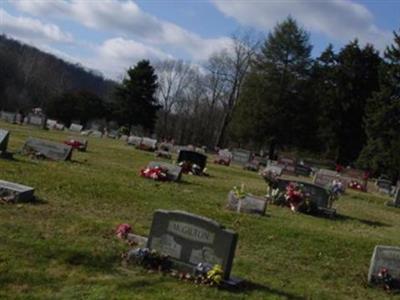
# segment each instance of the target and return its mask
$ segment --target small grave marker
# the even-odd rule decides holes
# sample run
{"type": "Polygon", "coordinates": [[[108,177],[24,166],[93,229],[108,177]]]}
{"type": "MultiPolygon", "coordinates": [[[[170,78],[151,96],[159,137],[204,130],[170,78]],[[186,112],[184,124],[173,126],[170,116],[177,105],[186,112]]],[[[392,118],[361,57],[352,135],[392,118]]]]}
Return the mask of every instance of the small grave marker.
{"type": "Polygon", "coordinates": [[[23,152],[27,154],[33,153],[37,155],[37,154],[42,155],[47,158],[53,160],[69,160],[72,155],[72,148],[71,146],[46,140],[38,139],[30,137],[25,143],[23,147],[23,152]]]}
{"type": "Polygon", "coordinates": [[[15,183],[2,180],[0,180],[0,200],[2,200],[8,202],[30,201],[33,200],[34,194],[34,188],[15,183]]]}
{"type": "Polygon", "coordinates": [[[150,168],[159,167],[167,169],[168,171],[167,175],[169,180],[174,181],[179,181],[181,178],[182,172],[182,168],[178,166],[172,164],[161,162],[157,162],[153,161],[149,163],[147,167],[150,168]]]}
{"type": "Polygon", "coordinates": [[[374,247],[374,251],[371,259],[370,266],[368,274],[368,282],[373,284],[378,282],[378,274],[381,268],[385,268],[388,269],[389,273],[395,280],[400,281],[400,247],[378,245],[374,247]]]}
{"type": "Polygon", "coordinates": [[[229,280],[238,237],[237,233],[225,228],[218,223],[210,219],[181,211],[175,211],[157,210],[154,214],[150,233],[147,246],[151,249],[154,249],[163,254],[168,255],[173,263],[173,268],[183,271],[193,273],[196,266],[200,263],[208,263],[212,265],[218,264],[222,266],[224,280],[229,280]]]}
{"type": "Polygon", "coordinates": [[[245,164],[248,162],[249,162],[251,156],[251,152],[247,150],[241,149],[233,149],[232,154],[232,161],[236,163],[244,165],[245,164]]]}
{"type": "Polygon", "coordinates": [[[267,202],[265,198],[253,196],[254,195],[246,195],[244,198],[240,199],[236,197],[234,192],[230,191],[228,195],[227,208],[234,211],[247,213],[254,214],[264,215],[267,206],[267,202]]]}
{"type": "Polygon", "coordinates": [[[76,132],[80,133],[82,131],[83,127],[82,125],[74,123],[71,123],[70,128],[69,126],[69,131],[76,132]]]}

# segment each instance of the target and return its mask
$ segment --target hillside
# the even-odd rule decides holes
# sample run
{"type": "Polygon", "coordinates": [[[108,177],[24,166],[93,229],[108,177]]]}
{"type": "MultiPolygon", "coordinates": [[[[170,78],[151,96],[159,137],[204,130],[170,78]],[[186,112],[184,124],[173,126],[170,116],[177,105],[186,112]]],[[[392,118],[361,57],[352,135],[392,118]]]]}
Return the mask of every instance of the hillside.
{"type": "Polygon", "coordinates": [[[27,110],[37,106],[42,107],[55,96],[60,95],[65,92],[73,92],[79,90],[89,91],[102,97],[107,98],[115,83],[104,78],[99,74],[84,68],[80,65],[67,62],[51,54],[42,51],[36,48],[12,39],[4,35],[0,35],[0,109],[2,109],[14,111],[18,109],[27,110]]]}
{"type": "MultiPolygon", "coordinates": [[[[338,299],[379,299],[388,297],[387,292],[367,287],[367,273],[373,249],[376,244],[398,245],[400,222],[400,210],[384,206],[386,198],[352,191],[335,203],[339,216],[334,220],[293,213],[287,208],[268,206],[266,217],[260,217],[230,212],[224,209],[228,191],[235,185],[244,183],[248,191],[258,195],[265,194],[265,184],[257,174],[242,170],[239,166],[225,167],[212,164],[211,157],[207,166],[211,177],[184,176],[182,183],[159,183],[139,177],[139,170],[154,158],[153,154],[136,150],[117,140],[89,138],[88,153],[74,153],[72,162],[35,161],[16,153],[15,160],[0,160],[0,178],[33,186],[40,200],[37,204],[0,205],[0,298],[21,299],[242,299],[338,299]],[[239,240],[233,265],[233,274],[252,283],[245,290],[235,293],[195,285],[155,273],[150,274],[139,267],[124,268],[121,264],[121,254],[128,246],[114,237],[113,231],[119,223],[131,223],[136,234],[148,235],[153,213],[156,209],[179,209],[211,218],[238,232],[239,240]]],[[[48,132],[28,127],[0,123],[0,127],[11,130],[10,151],[18,151],[28,136],[40,137],[57,141],[65,139],[70,133],[48,132]]]]}

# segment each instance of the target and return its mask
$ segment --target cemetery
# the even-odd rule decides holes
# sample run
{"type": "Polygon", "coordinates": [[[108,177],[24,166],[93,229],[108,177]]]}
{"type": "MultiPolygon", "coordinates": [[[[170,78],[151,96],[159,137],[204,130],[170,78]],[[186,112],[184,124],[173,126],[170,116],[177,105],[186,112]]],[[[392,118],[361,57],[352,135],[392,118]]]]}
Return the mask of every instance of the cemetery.
{"type": "Polygon", "coordinates": [[[16,289],[42,299],[59,292],[62,297],[98,293],[107,297],[135,297],[138,293],[145,298],[160,299],[167,297],[178,299],[233,299],[245,297],[251,299],[279,298],[286,299],[337,299],[352,298],[373,299],[387,297],[387,291],[396,288],[400,272],[398,233],[400,226],[399,192],[392,196],[378,192],[374,193],[348,189],[338,200],[331,202],[326,187],[338,177],[336,172],[323,170],[314,177],[286,177],[282,164],[271,164],[263,171],[278,176],[278,186],[283,192],[292,182],[300,182],[315,201],[317,209],[337,213],[335,218],[318,217],[311,214],[295,214],[288,208],[275,205],[266,197],[267,185],[260,175],[243,169],[242,165],[248,161],[244,151],[232,156],[233,164],[228,167],[216,164],[206,165],[207,156],[194,151],[181,149],[179,161],[196,163],[203,171],[206,166],[213,177],[186,176],[181,184],[163,184],[138,176],[144,166],[165,169],[168,181],[181,181],[183,168],[177,164],[151,160],[155,155],[127,146],[124,140],[85,137],[91,145],[91,152],[74,152],[74,164],[57,161],[70,157],[73,148],[59,142],[70,138],[70,132],[46,131],[36,127],[15,125],[0,121],[1,129],[9,134],[6,150],[15,153],[14,160],[0,160],[0,258],[11,252],[6,266],[0,259],[0,296],[11,295],[16,289]],[[121,223],[129,223],[131,242],[119,241],[114,234],[114,228],[121,223]],[[19,152],[24,147],[51,158],[37,162],[19,152]],[[23,272],[25,276],[14,281],[23,272]],[[244,188],[231,188],[242,184],[244,188]],[[165,276],[166,269],[171,276],[165,276]],[[209,287],[219,285],[220,289],[209,287]]]}

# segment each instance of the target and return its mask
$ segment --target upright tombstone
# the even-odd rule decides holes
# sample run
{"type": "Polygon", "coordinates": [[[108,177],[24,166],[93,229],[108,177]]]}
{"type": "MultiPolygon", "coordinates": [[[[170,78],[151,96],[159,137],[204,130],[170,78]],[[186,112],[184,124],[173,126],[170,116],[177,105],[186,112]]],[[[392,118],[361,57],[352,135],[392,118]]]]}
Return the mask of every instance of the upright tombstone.
{"type": "Polygon", "coordinates": [[[238,237],[237,233],[225,228],[218,223],[210,219],[181,211],[176,211],[156,210],[154,214],[147,247],[169,256],[173,264],[172,268],[187,272],[194,273],[196,266],[200,263],[207,263],[213,265],[218,264],[222,266],[224,280],[229,280],[235,252],[238,237]]]}
{"type": "Polygon", "coordinates": [[[103,134],[102,132],[97,130],[93,130],[92,132],[91,130],[90,136],[98,138],[100,138],[104,135],[103,134]]]}
{"type": "Polygon", "coordinates": [[[27,186],[15,183],[2,180],[0,180],[0,200],[6,201],[9,202],[30,201],[33,199],[34,195],[34,188],[27,186]]]}
{"type": "Polygon", "coordinates": [[[332,208],[331,195],[329,190],[320,186],[310,183],[298,181],[288,180],[278,178],[278,188],[283,192],[285,192],[287,186],[291,183],[301,184],[304,191],[308,194],[311,201],[315,204],[317,209],[322,212],[333,216],[336,212],[336,210],[332,208]]]}
{"type": "Polygon", "coordinates": [[[392,191],[392,182],[390,180],[382,178],[379,178],[376,184],[378,188],[378,192],[390,195],[392,191]]]}
{"type": "Polygon", "coordinates": [[[321,169],[317,171],[314,177],[313,183],[319,186],[323,187],[327,187],[331,186],[332,182],[335,180],[340,179],[340,175],[338,172],[331,170],[325,169],[321,169]]]}
{"type": "Polygon", "coordinates": [[[46,117],[42,115],[41,115],[30,113],[26,118],[26,123],[29,125],[37,126],[43,128],[47,127],[46,126],[46,117]]]}
{"type": "Polygon", "coordinates": [[[219,150],[217,158],[214,161],[214,163],[224,165],[229,166],[232,159],[232,153],[227,149],[222,149],[224,150],[219,150]]]}
{"type": "Polygon", "coordinates": [[[296,175],[300,175],[302,176],[309,177],[311,175],[312,171],[311,167],[308,166],[303,164],[296,164],[295,169],[295,171],[296,175]]]}
{"type": "Polygon", "coordinates": [[[118,130],[109,130],[107,134],[107,137],[114,139],[117,139],[119,135],[119,134],[118,130]]]}
{"type": "Polygon", "coordinates": [[[128,145],[132,145],[136,147],[137,147],[141,144],[142,140],[142,138],[137,136],[132,135],[128,137],[127,143],[128,145]]]}
{"type": "Polygon", "coordinates": [[[227,206],[228,209],[233,211],[254,214],[264,215],[267,206],[267,202],[265,198],[253,196],[254,195],[247,195],[243,198],[238,198],[233,191],[230,191],[228,195],[227,206]]]}
{"type": "Polygon", "coordinates": [[[158,146],[158,148],[155,153],[156,157],[160,157],[168,159],[170,159],[172,158],[173,144],[169,143],[160,143],[158,146]]]}
{"type": "Polygon", "coordinates": [[[262,172],[263,177],[264,176],[269,174],[273,174],[279,177],[280,176],[282,175],[283,171],[283,166],[270,164],[271,165],[266,166],[262,172]]]}
{"type": "Polygon", "coordinates": [[[7,152],[8,143],[9,139],[9,131],[2,129],[0,129],[0,155],[1,155],[7,152]]]}
{"type": "Polygon", "coordinates": [[[158,162],[152,161],[146,166],[149,168],[160,167],[165,169],[169,172],[167,172],[167,176],[169,180],[177,182],[178,181],[181,179],[182,172],[182,168],[178,166],[171,164],[162,162],[158,162]]]}
{"type": "Polygon", "coordinates": [[[142,138],[140,145],[138,147],[139,149],[149,151],[155,151],[157,147],[157,140],[151,138],[146,137],[142,138]]]}
{"type": "Polygon", "coordinates": [[[278,160],[278,164],[282,165],[283,167],[283,173],[285,173],[291,175],[296,175],[296,168],[297,162],[294,158],[286,157],[280,157],[278,160]]]}
{"type": "Polygon", "coordinates": [[[46,140],[38,139],[30,137],[25,143],[22,150],[26,154],[33,154],[45,157],[52,160],[69,160],[72,155],[72,150],[73,150],[71,146],[46,140]]]}
{"type": "Polygon", "coordinates": [[[46,122],[46,127],[49,129],[55,129],[57,125],[57,120],[49,119],[47,119],[46,122]]]}
{"type": "Polygon", "coordinates": [[[72,122],[69,128],[69,131],[80,133],[83,129],[83,126],[79,124],[73,123],[72,122]]]}
{"type": "Polygon", "coordinates": [[[373,284],[378,283],[379,279],[378,274],[382,268],[386,268],[394,280],[400,281],[400,247],[378,245],[374,247],[374,251],[371,259],[370,266],[368,274],[368,283],[373,284]]]}
{"type": "Polygon", "coordinates": [[[250,161],[251,156],[251,152],[247,150],[241,149],[233,149],[232,154],[232,161],[235,163],[239,164],[244,165],[250,161]]]}
{"type": "Polygon", "coordinates": [[[16,114],[11,112],[1,111],[0,114],[0,119],[7,122],[11,123],[15,123],[16,121],[16,114]]]}
{"type": "Polygon", "coordinates": [[[194,151],[186,150],[180,150],[179,152],[177,161],[178,163],[183,162],[190,162],[191,164],[195,164],[200,167],[200,170],[203,171],[206,166],[207,160],[207,156],[198,152],[194,151]]]}

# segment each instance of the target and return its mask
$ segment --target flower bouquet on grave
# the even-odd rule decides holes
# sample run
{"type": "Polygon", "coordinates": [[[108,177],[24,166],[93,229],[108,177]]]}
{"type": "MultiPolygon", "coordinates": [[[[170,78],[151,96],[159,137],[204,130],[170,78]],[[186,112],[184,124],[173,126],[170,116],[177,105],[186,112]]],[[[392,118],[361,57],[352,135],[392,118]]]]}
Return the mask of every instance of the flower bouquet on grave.
{"type": "Polygon", "coordinates": [[[127,253],[126,258],[128,262],[132,262],[142,266],[145,268],[154,270],[163,271],[170,271],[172,264],[169,258],[169,256],[158,253],[156,250],[151,250],[148,248],[138,248],[136,249],[132,249],[127,253]]]}
{"type": "Polygon", "coordinates": [[[267,184],[267,189],[266,198],[272,202],[274,204],[279,204],[279,198],[280,200],[282,198],[282,194],[279,189],[278,186],[278,180],[279,176],[278,175],[275,171],[271,170],[265,170],[261,172],[261,176],[263,177],[267,184]]]}
{"type": "Polygon", "coordinates": [[[213,266],[211,264],[207,263],[200,263],[196,266],[195,271],[194,279],[195,283],[208,285],[213,286],[219,286],[222,282],[223,275],[223,271],[221,266],[217,264],[213,266]]]}
{"type": "Polygon", "coordinates": [[[297,212],[305,200],[305,195],[304,193],[301,185],[292,182],[286,187],[286,191],[284,196],[287,204],[291,209],[293,212],[297,212]]]}
{"type": "Polygon", "coordinates": [[[377,278],[377,283],[383,286],[384,290],[389,291],[397,289],[400,289],[400,281],[393,278],[388,269],[383,267],[379,270],[377,278]]]}
{"type": "Polygon", "coordinates": [[[80,141],[73,139],[69,139],[71,140],[64,141],[64,144],[71,146],[74,149],[76,149],[80,151],[85,151],[86,149],[86,145],[80,141]]]}
{"type": "Polygon", "coordinates": [[[182,168],[182,172],[185,174],[196,175],[205,175],[205,174],[201,169],[201,167],[196,164],[189,161],[181,161],[178,165],[182,168]]]}
{"type": "Polygon", "coordinates": [[[364,190],[360,183],[359,183],[355,180],[353,180],[349,182],[349,185],[348,183],[349,188],[356,190],[362,191],[364,190]]]}
{"type": "Polygon", "coordinates": [[[116,229],[115,233],[118,238],[123,239],[123,240],[127,238],[128,234],[132,232],[132,227],[128,224],[124,223],[126,224],[122,224],[118,225],[117,229],[116,229]]]}
{"type": "Polygon", "coordinates": [[[143,177],[159,181],[167,181],[168,179],[168,170],[159,166],[154,166],[156,167],[148,167],[140,171],[140,175],[143,177]]]}

